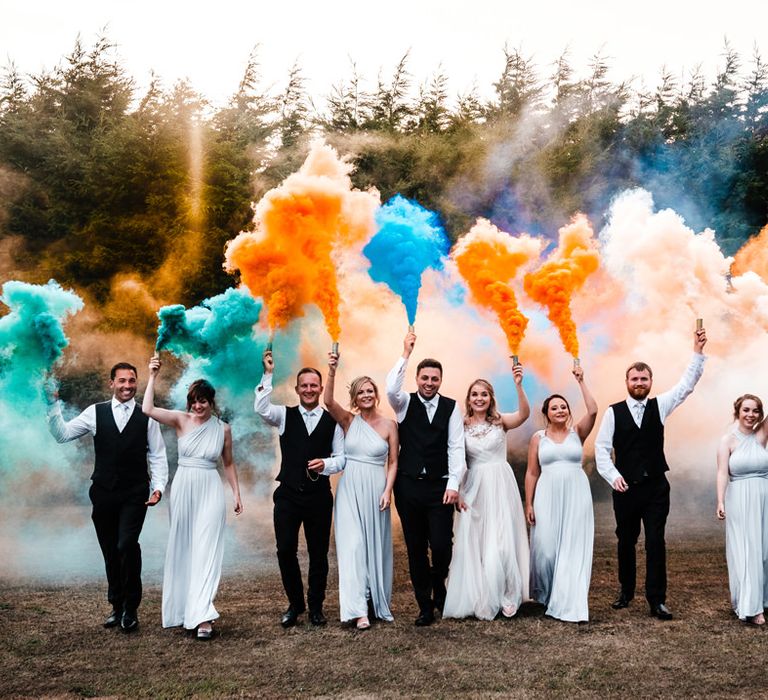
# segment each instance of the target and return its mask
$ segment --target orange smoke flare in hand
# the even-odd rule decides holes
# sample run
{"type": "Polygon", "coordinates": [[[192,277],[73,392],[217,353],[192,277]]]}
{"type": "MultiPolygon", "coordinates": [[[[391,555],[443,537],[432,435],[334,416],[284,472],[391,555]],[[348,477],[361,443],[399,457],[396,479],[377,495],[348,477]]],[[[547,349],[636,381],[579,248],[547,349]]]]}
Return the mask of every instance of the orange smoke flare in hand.
{"type": "Polygon", "coordinates": [[[375,231],[374,212],[379,203],[378,193],[353,190],[349,176],[353,166],[341,160],[332,148],[322,143],[315,143],[300,170],[287,178],[280,186],[269,191],[258,204],[255,211],[256,231],[242,232],[226,246],[225,269],[231,272],[239,270],[241,280],[255,297],[263,298],[267,307],[267,321],[272,330],[284,327],[289,321],[303,315],[303,307],[308,303],[315,303],[323,314],[328,331],[335,342],[340,334],[337,276],[333,258],[334,248],[365,241],[375,231]]]}
{"type": "Polygon", "coordinates": [[[494,311],[505,334],[512,353],[517,354],[528,320],[519,309],[514,291],[509,282],[514,278],[521,267],[538,257],[541,247],[540,242],[524,234],[518,237],[513,237],[497,228],[486,219],[479,219],[470,231],[458,241],[451,255],[472,294],[479,304],[494,311]]]}
{"type": "Polygon", "coordinates": [[[560,229],[558,247],[538,270],[527,274],[524,279],[524,288],[529,297],[546,308],[548,318],[557,328],[566,351],[574,357],[578,357],[579,347],[575,323],[572,318],[570,303],[574,292],[581,288],[589,276],[599,268],[599,255],[591,226],[584,215],[577,214],[570,224],[560,229]]]}
{"type": "Polygon", "coordinates": [[[736,254],[731,269],[731,274],[735,276],[741,275],[748,271],[756,272],[764,281],[768,282],[768,226],[765,226],[758,235],[748,239],[736,254]]]}

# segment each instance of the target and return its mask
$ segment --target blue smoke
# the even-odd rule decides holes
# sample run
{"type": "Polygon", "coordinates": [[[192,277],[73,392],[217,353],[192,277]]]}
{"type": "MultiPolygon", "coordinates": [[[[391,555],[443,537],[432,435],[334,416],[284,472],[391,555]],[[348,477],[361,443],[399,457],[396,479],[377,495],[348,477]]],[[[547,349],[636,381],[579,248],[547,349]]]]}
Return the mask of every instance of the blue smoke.
{"type": "Polygon", "coordinates": [[[443,270],[444,259],[450,248],[450,241],[438,218],[437,214],[397,194],[376,212],[377,232],[363,250],[370,263],[369,275],[374,281],[384,283],[401,298],[406,309],[409,323],[414,324],[422,275],[427,268],[443,270]]]}

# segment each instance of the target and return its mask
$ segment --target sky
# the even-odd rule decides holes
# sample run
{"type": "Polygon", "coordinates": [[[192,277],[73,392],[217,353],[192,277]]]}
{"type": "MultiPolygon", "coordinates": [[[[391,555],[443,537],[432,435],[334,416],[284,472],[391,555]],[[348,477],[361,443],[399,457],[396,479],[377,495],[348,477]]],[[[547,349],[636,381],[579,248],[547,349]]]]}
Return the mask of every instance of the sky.
{"type": "Polygon", "coordinates": [[[103,29],[117,45],[117,54],[142,91],[148,84],[153,70],[167,87],[184,77],[217,107],[236,91],[250,52],[258,43],[264,86],[279,91],[284,87],[290,67],[299,61],[311,95],[321,102],[333,84],[351,75],[350,62],[354,60],[369,89],[374,87],[379,69],[387,78],[406,51],[410,50],[409,69],[418,84],[426,79],[441,65],[450,78],[450,94],[467,93],[476,81],[482,95],[488,96],[502,69],[504,44],[534,58],[544,78],[551,74],[551,65],[567,46],[576,72],[583,75],[590,57],[600,50],[611,62],[614,81],[636,78],[636,85],[656,86],[662,65],[684,80],[698,63],[710,80],[721,61],[725,36],[748,65],[768,19],[768,3],[758,0],[732,0],[706,12],[697,0],[646,0],[640,3],[617,0],[556,0],[522,3],[512,0],[390,0],[378,4],[347,0],[296,0],[277,2],[221,0],[206,5],[174,0],[54,0],[0,0],[0,64],[6,67],[11,60],[22,73],[35,73],[52,68],[71,50],[78,35],[88,47],[103,29]]]}

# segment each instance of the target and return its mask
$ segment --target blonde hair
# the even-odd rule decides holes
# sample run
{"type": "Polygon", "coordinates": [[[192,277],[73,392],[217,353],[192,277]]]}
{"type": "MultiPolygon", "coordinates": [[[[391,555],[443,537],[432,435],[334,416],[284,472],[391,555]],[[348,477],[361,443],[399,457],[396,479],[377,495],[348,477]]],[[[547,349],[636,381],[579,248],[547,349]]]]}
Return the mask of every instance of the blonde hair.
{"type": "Polygon", "coordinates": [[[465,401],[465,422],[474,415],[474,411],[471,405],[470,398],[472,389],[477,385],[481,385],[488,391],[490,400],[486,415],[486,421],[493,425],[501,423],[501,416],[496,407],[495,392],[491,383],[484,379],[478,378],[469,385],[465,401]]]}
{"type": "Polygon", "coordinates": [[[364,375],[356,378],[352,381],[349,387],[350,403],[350,409],[354,411],[358,410],[357,401],[357,395],[365,383],[369,383],[372,385],[376,401],[376,406],[378,407],[380,400],[378,388],[373,379],[368,376],[364,375]]]}

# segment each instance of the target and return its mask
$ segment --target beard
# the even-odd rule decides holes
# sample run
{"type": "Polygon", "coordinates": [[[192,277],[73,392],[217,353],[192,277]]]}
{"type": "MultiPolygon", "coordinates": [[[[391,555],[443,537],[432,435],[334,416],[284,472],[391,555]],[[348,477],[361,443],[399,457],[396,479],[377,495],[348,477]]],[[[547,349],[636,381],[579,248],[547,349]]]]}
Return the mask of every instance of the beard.
{"type": "Polygon", "coordinates": [[[638,401],[642,401],[649,395],[650,391],[650,387],[636,387],[628,390],[629,395],[634,399],[638,401]]]}

